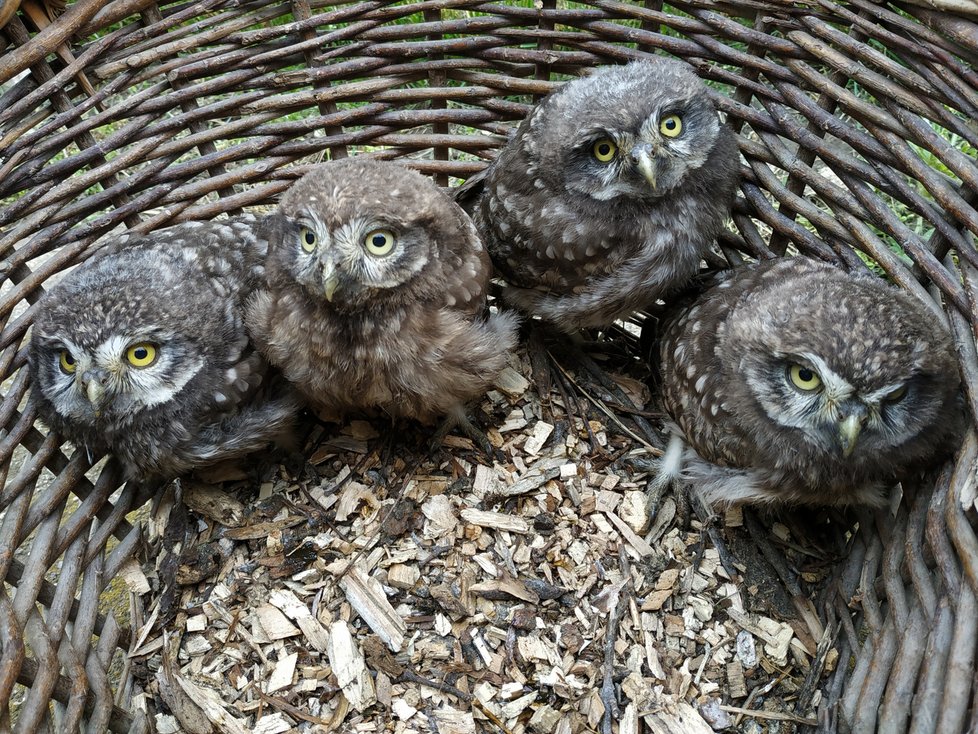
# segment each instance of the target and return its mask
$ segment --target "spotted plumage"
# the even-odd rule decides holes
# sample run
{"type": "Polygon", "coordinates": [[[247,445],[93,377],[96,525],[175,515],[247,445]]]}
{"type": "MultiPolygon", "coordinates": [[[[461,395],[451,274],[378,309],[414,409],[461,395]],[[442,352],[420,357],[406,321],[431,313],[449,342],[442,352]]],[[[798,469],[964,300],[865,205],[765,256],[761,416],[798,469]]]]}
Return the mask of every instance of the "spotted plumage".
{"type": "Polygon", "coordinates": [[[264,261],[270,232],[283,223],[277,216],[263,220],[246,216],[224,222],[188,222],[147,235],[125,234],[113,238],[89,260],[72,271],[43,298],[35,318],[29,352],[34,398],[41,419],[50,427],[93,454],[111,451],[120,459],[129,478],[174,477],[192,469],[259,449],[288,432],[297,403],[290,390],[276,396],[261,388],[268,367],[249,342],[244,325],[244,301],[264,283],[264,261]]]}
{"type": "Polygon", "coordinates": [[[542,317],[566,331],[605,325],[663,297],[696,273],[701,257],[719,233],[731,207],[738,171],[738,156],[734,135],[720,120],[704,85],[686,64],[660,56],[620,66],[609,66],[559,87],[533,110],[486,171],[460,188],[458,200],[470,209],[498,270],[510,285],[503,298],[525,312],[542,317]]]}
{"type": "Polygon", "coordinates": [[[886,487],[950,452],[962,425],[957,364],[951,341],[937,319],[921,303],[870,274],[852,274],[802,257],[768,261],[729,272],[697,299],[676,308],[663,324],[660,351],[663,405],[674,422],[672,440],[664,461],[665,476],[683,477],[714,504],[779,501],[812,504],[879,503],[886,487]]]}
{"type": "Polygon", "coordinates": [[[256,298],[249,311],[249,327],[263,351],[322,413],[330,417],[378,409],[392,416],[403,416],[429,422],[437,417],[461,412],[462,405],[484,393],[501,369],[516,340],[516,321],[510,314],[487,313],[486,291],[491,269],[489,258],[468,217],[427,178],[400,165],[354,157],[318,166],[296,183],[281,200],[280,210],[293,225],[285,237],[271,246],[268,264],[269,291],[256,298]]]}

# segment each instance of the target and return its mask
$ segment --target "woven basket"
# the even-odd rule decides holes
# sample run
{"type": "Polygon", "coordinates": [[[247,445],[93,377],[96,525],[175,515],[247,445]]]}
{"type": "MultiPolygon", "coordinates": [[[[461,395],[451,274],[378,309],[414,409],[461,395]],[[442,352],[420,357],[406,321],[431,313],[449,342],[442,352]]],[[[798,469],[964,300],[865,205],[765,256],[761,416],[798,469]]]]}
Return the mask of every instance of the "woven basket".
{"type": "MultiPolygon", "coordinates": [[[[163,3],[146,0],[75,0],[60,16],[41,0],[0,1],[0,227],[0,577],[0,728],[21,731],[149,731],[149,719],[131,710],[132,680],[125,656],[134,632],[98,606],[107,586],[138,550],[140,533],[125,517],[143,501],[111,468],[91,473],[87,457],[46,434],[27,405],[26,336],[46,281],[84,259],[97,239],[121,226],[141,231],[270,204],[314,162],[356,153],[403,159],[447,186],[481,169],[530,106],[558,82],[597,66],[652,53],[672,54],[691,63],[713,88],[715,102],[738,133],[745,166],[731,232],[719,245],[726,258],[796,253],[858,268],[869,258],[895,282],[929,304],[954,333],[972,415],[978,414],[978,247],[978,127],[978,25],[954,14],[902,3],[738,0],[727,2],[496,2],[437,0],[413,3],[215,0],[163,3]]],[[[825,688],[823,726],[826,730],[942,732],[976,731],[978,596],[975,465],[978,447],[973,430],[934,486],[906,488],[899,508],[864,521],[820,613],[839,634],[843,660],[825,688]]]]}

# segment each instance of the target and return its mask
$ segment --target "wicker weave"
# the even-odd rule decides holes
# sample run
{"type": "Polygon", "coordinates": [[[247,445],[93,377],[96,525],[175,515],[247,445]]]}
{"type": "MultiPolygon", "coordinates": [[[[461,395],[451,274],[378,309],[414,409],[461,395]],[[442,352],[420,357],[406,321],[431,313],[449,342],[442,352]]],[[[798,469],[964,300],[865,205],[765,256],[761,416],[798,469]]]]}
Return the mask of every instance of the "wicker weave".
{"type": "MultiPolygon", "coordinates": [[[[915,5],[819,2],[583,2],[488,3],[471,0],[429,0],[417,3],[214,0],[173,4],[146,0],[77,0],[41,31],[23,9],[10,13],[0,37],[0,377],[4,381],[0,423],[0,606],[0,728],[16,703],[16,730],[99,731],[148,731],[149,719],[130,710],[132,682],[127,664],[117,673],[134,633],[98,608],[100,596],[138,547],[140,533],[125,518],[141,501],[110,467],[92,479],[87,458],[45,433],[26,404],[25,336],[44,283],[84,257],[97,239],[121,225],[142,231],[272,203],[312,162],[355,153],[404,158],[445,186],[481,169],[533,102],[566,76],[654,51],[690,61],[715,90],[714,100],[737,131],[745,163],[732,233],[720,244],[726,257],[766,257],[787,251],[862,268],[859,250],[951,324],[973,414],[978,414],[978,247],[978,170],[973,155],[978,145],[978,24],[915,5]]],[[[978,543],[975,532],[976,441],[973,433],[934,487],[915,487],[895,514],[866,519],[822,611],[854,664],[840,664],[825,693],[824,727],[859,731],[953,732],[977,729],[978,543]]]]}

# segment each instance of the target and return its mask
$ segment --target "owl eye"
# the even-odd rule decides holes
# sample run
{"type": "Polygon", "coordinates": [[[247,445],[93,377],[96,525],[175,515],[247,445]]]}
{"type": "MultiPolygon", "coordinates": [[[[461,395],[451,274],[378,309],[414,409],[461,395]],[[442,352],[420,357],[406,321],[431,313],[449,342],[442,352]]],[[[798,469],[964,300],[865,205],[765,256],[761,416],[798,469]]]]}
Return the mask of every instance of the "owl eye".
{"type": "Polygon", "coordinates": [[[59,361],[60,367],[63,372],[67,374],[71,374],[75,372],[77,364],[76,359],[72,356],[70,352],[66,350],[62,350],[60,354],[59,361]]]}
{"type": "Polygon", "coordinates": [[[672,114],[662,119],[660,123],[660,131],[664,136],[672,138],[677,137],[681,134],[683,127],[682,120],[679,115],[672,114]]]}
{"type": "Polygon", "coordinates": [[[310,253],[315,250],[317,243],[317,236],[310,228],[302,227],[299,234],[302,249],[310,253]]]}
{"type": "Polygon", "coordinates": [[[595,159],[602,163],[608,163],[614,158],[617,151],[617,146],[610,138],[601,138],[595,142],[592,149],[592,153],[595,159]]]}
{"type": "Polygon", "coordinates": [[[157,355],[157,350],[152,344],[146,343],[138,343],[128,348],[126,355],[129,363],[133,366],[139,368],[144,368],[150,366],[155,362],[157,355]]]}
{"type": "Polygon", "coordinates": [[[885,401],[891,403],[895,403],[901,401],[906,395],[908,390],[906,384],[898,388],[890,393],[886,396],[885,401]]]}
{"type": "Polygon", "coordinates": [[[375,230],[367,234],[364,240],[364,244],[368,252],[376,256],[384,256],[388,254],[393,250],[395,243],[395,238],[393,233],[387,230],[375,230]]]}
{"type": "Polygon", "coordinates": [[[796,364],[791,364],[788,368],[788,376],[792,384],[800,390],[807,392],[811,392],[820,388],[822,384],[821,379],[817,373],[811,369],[802,365],[796,364]]]}

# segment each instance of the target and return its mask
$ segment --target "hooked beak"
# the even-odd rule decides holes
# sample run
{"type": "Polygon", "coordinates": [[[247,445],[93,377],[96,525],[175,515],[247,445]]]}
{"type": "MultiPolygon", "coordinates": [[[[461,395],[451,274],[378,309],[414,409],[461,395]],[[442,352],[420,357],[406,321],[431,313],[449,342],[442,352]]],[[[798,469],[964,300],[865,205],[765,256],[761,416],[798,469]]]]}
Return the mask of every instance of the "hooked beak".
{"type": "Polygon", "coordinates": [[[109,375],[107,371],[103,369],[93,369],[85,372],[81,377],[82,386],[89,401],[97,418],[101,413],[101,407],[105,397],[105,385],[109,375]]]}
{"type": "Polygon", "coordinates": [[[339,287],[340,277],[338,273],[333,269],[330,269],[323,272],[323,291],[327,301],[332,302],[335,294],[339,287]]]}
{"type": "Polygon", "coordinates": [[[862,428],[866,421],[866,413],[864,408],[853,412],[840,421],[838,425],[838,435],[840,446],[842,449],[843,457],[848,458],[853,452],[862,428]]]}
{"type": "Polygon", "coordinates": [[[633,147],[631,154],[632,161],[638,170],[647,181],[653,190],[656,190],[657,180],[657,170],[656,161],[652,151],[652,147],[648,144],[640,144],[633,147]]]}

